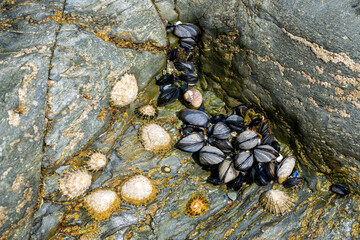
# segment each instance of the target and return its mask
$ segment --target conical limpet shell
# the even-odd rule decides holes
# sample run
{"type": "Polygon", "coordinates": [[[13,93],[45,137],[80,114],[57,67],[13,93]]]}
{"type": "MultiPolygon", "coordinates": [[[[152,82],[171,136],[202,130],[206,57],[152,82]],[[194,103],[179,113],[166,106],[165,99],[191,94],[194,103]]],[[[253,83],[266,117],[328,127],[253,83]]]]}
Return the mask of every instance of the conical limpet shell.
{"type": "Polygon", "coordinates": [[[153,106],[149,104],[147,105],[141,106],[135,109],[135,114],[140,118],[144,120],[151,120],[157,117],[158,113],[158,109],[153,106]]]}
{"type": "Polygon", "coordinates": [[[285,192],[278,190],[270,190],[265,192],[264,192],[260,195],[259,202],[263,208],[267,211],[276,215],[282,215],[286,213],[287,212],[289,212],[294,204],[291,199],[285,192]]]}
{"type": "Polygon", "coordinates": [[[92,154],[89,159],[86,163],[89,169],[92,170],[97,171],[105,167],[107,163],[107,160],[106,155],[100,152],[96,152],[92,154]]]}
{"type": "Polygon", "coordinates": [[[88,193],[84,198],[84,206],[88,212],[91,217],[98,221],[104,220],[109,218],[116,209],[119,208],[120,204],[120,199],[115,192],[109,189],[96,189],[88,193]]]}
{"type": "Polygon", "coordinates": [[[122,107],[128,105],[134,101],[136,99],[138,91],[138,87],[137,82],[133,74],[125,74],[114,86],[110,95],[110,103],[115,107],[122,107]]]}
{"type": "Polygon", "coordinates": [[[163,127],[159,125],[154,123],[149,123],[151,124],[146,124],[142,126],[139,130],[139,139],[146,150],[155,153],[168,151],[172,146],[172,140],[171,136],[163,127]]]}
{"type": "Polygon", "coordinates": [[[141,205],[145,205],[152,201],[156,198],[157,190],[155,185],[152,180],[142,175],[136,175],[124,181],[120,187],[120,193],[122,200],[126,203],[138,206],[141,205]]]}
{"type": "Polygon", "coordinates": [[[59,180],[59,187],[63,195],[64,195],[71,199],[78,197],[84,193],[90,186],[92,177],[89,172],[84,169],[79,169],[81,170],[72,170],[64,173],[63,177],[59,180]]]}
{"type": "Polygon", "coordinates": [[[202,215],[208,210],[209,204],[209,203],[206,197],[197,195],[197,196],[192,197],[188,202],[186,206],[186,214],[191,217],[195,217],[201,215],[202,215]]]}

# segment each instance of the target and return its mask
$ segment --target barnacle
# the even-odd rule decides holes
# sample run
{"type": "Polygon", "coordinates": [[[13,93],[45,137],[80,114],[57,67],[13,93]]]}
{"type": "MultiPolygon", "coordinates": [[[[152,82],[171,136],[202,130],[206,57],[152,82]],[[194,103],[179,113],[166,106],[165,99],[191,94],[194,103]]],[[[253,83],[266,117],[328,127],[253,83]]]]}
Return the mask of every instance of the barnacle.
{"type": "Polygon", "coordinates": [[[135,114],[140,118],[144,120],[151,120],[155,118],[158,114],[158,109],[153,106],[149,104],[147,105],[141,106],[135,109],[135,114]]]}

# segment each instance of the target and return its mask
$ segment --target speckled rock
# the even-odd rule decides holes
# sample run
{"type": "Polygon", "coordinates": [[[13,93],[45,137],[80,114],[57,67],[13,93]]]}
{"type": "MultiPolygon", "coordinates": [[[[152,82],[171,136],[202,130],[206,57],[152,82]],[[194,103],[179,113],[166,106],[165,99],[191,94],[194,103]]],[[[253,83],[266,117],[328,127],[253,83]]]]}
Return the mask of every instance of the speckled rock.
{"type": "Polygon", "coordinates": [[[207,89],[222,92],[224,96],[228,96],[257,105],[277,126],[275,134],[291,144],[302,157],[301,164],[309,170],[316,169],[327,175],[334,181],[347,182],[357,193],[360,188],[360,135],[356,133],[360,131],[359,75],[360,71],[360,40],[356,30],[360,23],[358,1],[342,0],[329,1],[318,3],[308,0],[299,2],[294,0],[258,1],[251,0],[219,2],[214,0],[210,5],[207,0],[178,0],[176,4],[180,20],[184,22],[190,21],[198,24],[203,29],[201,65],[202,85],[207,89]]]}

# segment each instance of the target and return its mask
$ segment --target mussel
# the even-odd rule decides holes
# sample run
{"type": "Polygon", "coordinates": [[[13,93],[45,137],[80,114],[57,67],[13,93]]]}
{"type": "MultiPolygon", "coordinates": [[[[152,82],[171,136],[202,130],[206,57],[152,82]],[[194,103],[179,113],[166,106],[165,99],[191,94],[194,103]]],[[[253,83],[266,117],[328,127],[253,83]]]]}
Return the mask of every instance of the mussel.
{"type": "Polygon", "coordinates": [[[219,149],[213,146],[204,146],[200,151],[199,155],[199,159],[202,165],[215,165],[220,163],[224,161],[225,157],[225,154],[219,149]]]}
{"type": "Polygon", "coordinates": [[[167,52],[167,54],[168,60],[173,61],[177,59],[179,53],[178,48],[176,48],[172,50],[167,52]]]}
{"type": "Polygon", "coordinates": [[[204,135],[202,133],[194,132],[184,137],[178,142],[176,146],[181,150],[188,152],[195,152],[199,151],[203,147],[205,143],[204,139],[204,135]]]}
{"type": "Polygon", "coordinates": [[[296,186],[301,183],[303,179],[299,177],[294,177],[286,179],[283,183],[282,183],[285,188],[290,188],[296,186]]]}
{"type": "Polygon", "coordinates": [[[236,131],[243,131],[245,126],[244,124],[244,120],[241,116],[234,114],[228,117],[225,122],[230,128],[236,131]]]}
{"type": "Polygon", "coordinates": [[[196,74],[189,72],[184,72],[183,74],[179,75],[179,79],[183,81],[188,83],[189,84],[193,85],[197,84],[198,81],[197,74],[196,74]]]}
{"type": "Polygon", "coordinates": [[[186,52],[190,52],[194,50],[194,47],[191,45],[185,42],[181,41],[179,43],[180,47],[184,48],[186,52]]]}
{"type": "Polygon", "coordinates": [[[254,162],[253,154],[249,151],[242,151],[244,152],[240,152],[235,158],[234,165],[236,169],[241,171],[245,171],[249,170],[252,166],[254,162]]]}
{"type": "Polygon", "coordinates": [[[232,190],[237,191],[241,189],[244,182],[244,175],[240,172],[237,177],[233,180],[229,182],[226,184],[229,189],[234,189],[232,190]]]}
{"type": "Polygon", "coordinates": [[[194,66],[189,62],[181,61],[177,61],[175,62],[174,63],[174,68],[175,66],[176,70],[186,72],[193,73],[195,70],[194,66]]]}
{"type": "Polygon", "coordinates": [[[212,136],[213,136],[219,139],[228,139],[230,137],[230,133],[231,131],[229,127],[226,124],[222,122],[219,122],[215,124],[212,130],[212,136]]]}
{"type": "Polygon", "coordinates": [[[183,24],[179,24],[175,25],[175,28],[173,32],[174,35],[180,38],[194,38],[200,34],[201,34],[201,32],[200,28],[193,24],[189,23],[181,23],[183,24]]]}
{"type": "Polygon", "coordinates": [[[160,93],[160,94],[158,98],[157,105],[159,106],[163,106],[171,103],[175,101],[179,98],[180,92],[181,91],[177,88],[169,88],[160,93]]]}
{"type": "Polygon", "coordinates": [[[218,148],[225,153],[229,154],[230,153],[232,152],[233,148],[232,144],[228,141],[227,140],[223,140],[212,137],[209,138],[209,143],[214,146],[218,148]]]}
{"type": "Polygon", "coordinates": [[[266,133],[265,135],[261,135],[263,136],[261,140],[261,145],[271,145],[271,144],[274,140],[274,135],[272,134],[266,133]]]}
{"type": "Polygon", "coordinates": [[[262,163],[270,162],[272,160],[278,157],[279,155],[279,154],[274,148],[269,145],[258,145],[254,150],[254,157],[257,162],[262,163]]]}
{"type": "Polygon", "coordinates": [[[259,144],[260,144],[261,141],[259,136],[256,132],[249,130],[247,130],[243,132],[237,137],[237,142],[240,149],[248,150],[253,148],[259,144]]]}
{"type": "Polygon", "coordinates": [[[345,185],[341,184],[334,184],[330,186],[330,190],[335,193],[339,195],[346,195],[350,193],[350,191],[345,185]]]}
{"type": "Polygon", "coordinates": [[[193,109],[182,109],[178,114],[180,119],[187,124],[188,124],[201,127],[208,127],[210,120],[209,116],[205,113],[201,111],[193,109]]]}
{"type": "Polygon", "coordinates": [[[286,180],[291,174],[295,166],[296,158],[294,155],[290,155],[283,160],[279,166],[277,172],[278,181],[280,184],[286,180]]]}
{"type": "Polygon", "coordinates": [[[219,177],[220,179],[223,183],[227,183],[233,180],[237,177],[238,174],[231,159],[227,159],[223,161],[219,167],[219,177]]]}
{"type": "Polygon", "coordinates": [[[166,74],[156,79],[156,85],[166,85],[173,84],[175,80],[175,78],[173,74],[166,74]]]}

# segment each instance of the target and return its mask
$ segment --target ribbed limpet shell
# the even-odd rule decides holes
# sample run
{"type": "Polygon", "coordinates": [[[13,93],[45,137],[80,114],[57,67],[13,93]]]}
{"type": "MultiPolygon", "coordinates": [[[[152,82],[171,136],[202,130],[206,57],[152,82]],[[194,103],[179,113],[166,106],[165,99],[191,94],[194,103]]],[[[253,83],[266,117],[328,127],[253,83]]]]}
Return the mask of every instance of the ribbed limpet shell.
{"type": "Polygon", "coordinates": [[[135,114],[140,118],[144,120],[151,120],[157,117],[158,113],[158,109],[153,106],[149,104],[143,106],[141,106],[135,109],[135,114]]]}
{"type": "Polygon", "coordinates": [[[136,79],[134,75],[130,74],[125,74],[114,86],[110,95],[110,102],[113,106],[118,107],[122,107],[128,105],[134,101],[136,99],[138,91],[138,87],[136,79]]]}
{"type": "Polygon", "coordinates": [[[172,139],[170,134],[161,126],[157,124],[153,123],[149,123],[142,126],[139,130],[139,139],[146,150],[155,153],[168,151],[172,146],[172,139]]]}
{"type": "Polygon", "coordinates": [[[264,209],[269,212],[276,215],[282,215],[290,211],[292,207],[294,204],[291,199],[285,192],[278,190],[271,190],[264,192],[260,195],[259,202],[264,209]]]}
{"type": "Polygon", "coordinates": [[[155,185],[152,180],[145,176],[141,175],[136,175],[132,177],[131,177],[125,181],[124,181],[120,187],[120,195],[122,199],[125,203],[134,205],[138,206],[141,205],[145,205],[152,201],[156,198],[157,190],[155,185]]]}
{"type": "Polygon", "coordinates": [[[59,180],[59,187],[63,195],[64,195],[71,199],[78,197],[84,193],[90,186],[92,177],[89,172],[84,169],[80,169],[78,170],[72,170],[64,173],[63,177],[59,180]]]}
{"type": "Polygon", "coordinates": [[[109,189],[96,189],[88,193],[84,198],[84,206],[88,212],[91,217],[98,221],[104,220],[109,218],[116,209],[119,208],[120,204],[120,199],[117,194],[113,191],[109,189]]]}
{"type": "Polygon", "coordinates": [[[100,152],[96,152],[92,154],[89,159],[86,163],[89,169],[92,170],[97,171],[105,167],[107,163],[107,160],[106,155],[100,152]]]}
{"type": "Polygon", "coordinates": [[[194,217],[202,215],[208,210],[209,204],[209,203],[206,197],[197,195],[197,196],[192,197],[188,202],[186,206],[186,214],[191,217],[194,217]]]}

